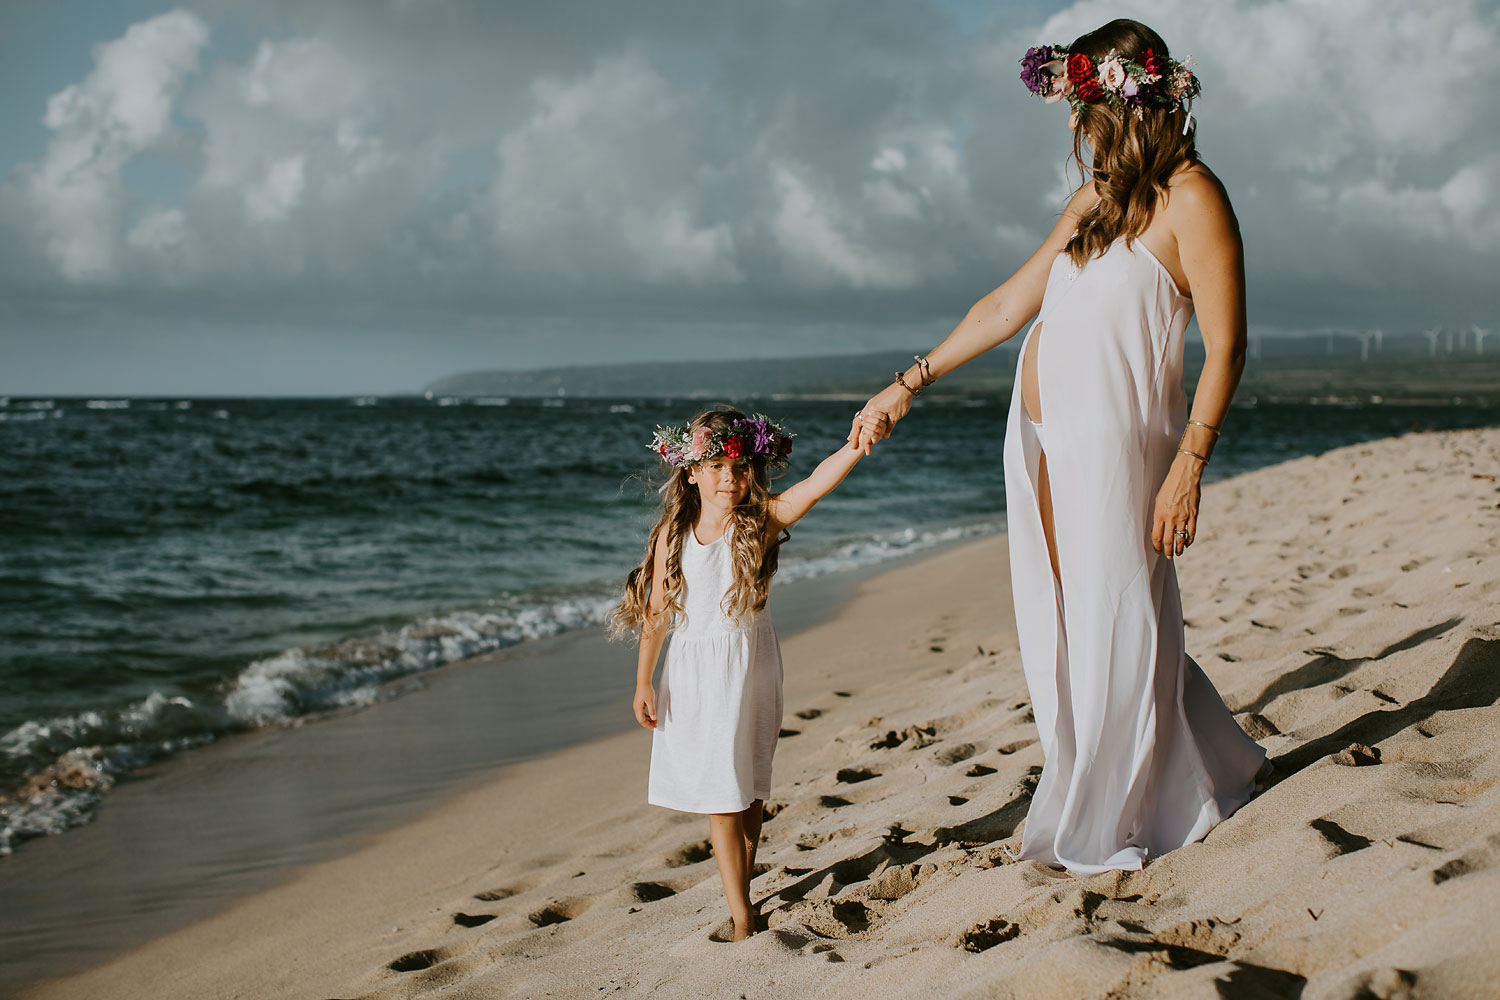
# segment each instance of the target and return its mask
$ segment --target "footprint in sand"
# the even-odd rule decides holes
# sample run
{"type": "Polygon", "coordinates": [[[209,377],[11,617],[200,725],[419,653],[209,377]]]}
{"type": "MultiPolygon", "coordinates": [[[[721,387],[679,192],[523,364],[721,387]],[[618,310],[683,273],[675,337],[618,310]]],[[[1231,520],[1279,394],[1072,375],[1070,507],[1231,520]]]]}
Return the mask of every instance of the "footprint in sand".
{"type": "Polygon", "coordinates": [[[473,898],[480,901],[490,902],[503,900],[511,897],[515,895],[517,890],[506,887],[501,887],[475,894],[473,898]]]}
{"type": "Polygon", "coordinates": [[[881,776],[882,772],[868,768],[843,768],[836,773],[836,779],[838,783],[852,784],[867,781],[881,776]]]}
{"type": "Polygon", "coordinates": [[[975,743],[963,743],[939,750],[934,755],[935,760],[944,765],[953,765],[967,760],[975,755],[981,748],[975,743]]]}
{"type": "Polygon", "coordinates": [[[771,927],[799,924],[814,935],[826,939],[842,939],[867,936],[877,925],[898,907],[899,901],[914,891],[935,868],[912,862],[899,864],[894,861],[924,848],[907,848],[900,845],[882,845],[861,856],[845,859],[827,868],[813,873],[780,891],[776,897],[788,904],[769,911],[766,924],[771,927]]]}
{"type": "Polygon", "coordinates": [[[453,921],[455,925],[466,928],[472,928],[484,925],[496,919],[496,914],[472,914],[464,912],[453,913],[453,921]]]}
{"type": "Polygon", "coordinates": [[[664,899],[676,894],[677,890],[668,885],[658,882],[639,882],[630,886],[630,894],[638,902],[646,903],[664,899]]]}
{"type": "Polygon", "coordinates": [[[991,775],[997,773],[997,769],[983,764],[976,763],[969,768],[966,772],[966,776],[971,777],[977,777],[991,775]]]}
{"type": "Polygon", "coordinates": [[[424,949],[405,954],[389,963],[386,967],[392,971],[401,973],[425,970],[439,963],[449,957],[448,949],[424,949]]]}
{"type": "Polygon", "coordinates": [[[702,840],[679,849],[666,857],[665,864],[669,867],[682,867],[698,863],[709,859],[712,855],[711,843],[707,840],[702,840]]]}
{"type": "Polygon", "coordinates": [[[811,708],[805,710],[799,711],[795,713],[796,717],[808,721],[816,719],[824,714],[823,710],[818,708],[811,708]]]}
{"type": "Polygon", "coordinates": [[[587,897],[576,897],[571,899],[556,900],[544,907],[528,915],[528,919],[538,928],[562,923],[575,919],[588,909],[592,904],[593,900],[587,897]]]}
{"type": "Polygon", "coordinates": [[[1020,927],[1002,917],[997,917],[978,923],[957,935],[953,942],[955,946],[972,953],[980,953],[1006,941],[1013,939],[1020,934],[1020,927]]]}
{"type": "Polygon", "coordinates": [[[1330,858],[1346,855],[1369,847],[1373,841],[1349,831],[1337,823],[1325,818],[1313,819],[1309,824],[1327,843],[1331,849],[1330,858]]]}
{"type": "Polygon", "coordinates": [[[785,738],[794,737],[801,734],[799,730],[786,728],[779,729],[778,738],[785,738]]]}
{"type": "Polygon", "coordinates": [[[884,749],[892,749],[909,741],[914,741],[913,749],[924,747],[936,741],[936,728],[932,726],[909,726],[901,730],[891,730],[882,738],[872,742],[869,748],[873,750],[884,749]]]}

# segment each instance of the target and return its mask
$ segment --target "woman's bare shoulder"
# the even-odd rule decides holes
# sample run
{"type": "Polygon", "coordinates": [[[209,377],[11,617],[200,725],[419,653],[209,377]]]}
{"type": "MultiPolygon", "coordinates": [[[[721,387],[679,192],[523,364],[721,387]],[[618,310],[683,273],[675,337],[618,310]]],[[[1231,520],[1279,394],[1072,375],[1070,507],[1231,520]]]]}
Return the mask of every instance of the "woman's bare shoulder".
{"type": "Polygon", "coordinates": [[[1178,168],[1167,180],[1168,203],[1173,201],[1198,202],[1208,199],[1227,201],[1227,192],[1222,182],[1212,170],[1200,161],[1192,161],[1178,168]]]}
{"type": "Polygon", "coordinates": [[[1225,215],[1233,218],[1233,211],[1226,189],[1218,177],[1203,163],[1195,161],[1182,166],[1168,179],[1166,196],[1163,207],[1168,223],[1190,217],[1225,215]]]}

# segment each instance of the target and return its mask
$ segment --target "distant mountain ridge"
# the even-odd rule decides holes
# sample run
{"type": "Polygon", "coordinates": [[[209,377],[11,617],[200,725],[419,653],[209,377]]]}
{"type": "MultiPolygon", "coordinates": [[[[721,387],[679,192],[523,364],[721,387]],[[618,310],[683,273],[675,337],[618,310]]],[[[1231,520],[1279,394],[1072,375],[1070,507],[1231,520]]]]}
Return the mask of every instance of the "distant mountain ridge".
{"type": "MultiPolygon", "coordinates": [[[[880,352],[772,359],[673,361],[466,372],[439,378],[423,388],[432,397],[515,397],[572,396],[730,399],[763,396],[835,396],[861,399],[889,384],[892,372],[912,365],[911,351],[880,352]]],[[[1500,344],[1458,330],[1375,335],[1364,331],[1252,338],[1242,392],[1278,394],[1284,389],[1299,397],[1353,394],[1495,398],[1500,365],[1500,344]]],[[[942,379],[930,392],[934,396],[974,396],[1008,392],[1015,373],[1021,338],[1017,337],[942,379]]],[[[1195,329],[1190,330],[1185,350],[1185,381],[1191,390],[1205,357],[1202,342],[1195,329]]]]}
{"type": "MultiPolygon", "coordinates": [[[[519,371],[473,371],[441,378],[426,386],[423,392],[435,396],[617,396],[734,397],[776,395],[871,394],[889,383],[893,371],[912,365],[912,353],[895,351],[863,354],[721,361],[676,361],[564,367],[519,371]]],[[[994,351],[965,367],[965,373],[989,376],[1013,372],[1016,358],[1013,348],[994,351]]]]}

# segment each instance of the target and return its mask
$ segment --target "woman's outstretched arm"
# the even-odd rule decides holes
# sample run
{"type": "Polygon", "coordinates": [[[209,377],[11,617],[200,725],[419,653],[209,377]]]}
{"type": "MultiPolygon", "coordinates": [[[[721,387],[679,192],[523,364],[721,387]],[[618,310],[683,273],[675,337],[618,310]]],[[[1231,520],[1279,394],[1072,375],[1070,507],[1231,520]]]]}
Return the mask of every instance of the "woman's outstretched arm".
{"type": "MultiPolygon", "coordinates": [[[[1091,181],[1073,195],[1048,237],[1011,278],[979,300],[951,333],[927,354],[930,378],[938,378],[951,372],[1014,336],[1040,307],[1051,267],[1056,255],[1064,250],[1082,214],[1099,198],[1091,181]]],[[[869,422],[856,417],[848,439],[866,455],[874,443],[888,436],[896,423],[910,411],[913,395],[895,381],[867,402],[861,413],[878,418],[869,422]]],[[[914,364],[902,375],[908,385],[917,387],[921,374],[914,364]]]]}

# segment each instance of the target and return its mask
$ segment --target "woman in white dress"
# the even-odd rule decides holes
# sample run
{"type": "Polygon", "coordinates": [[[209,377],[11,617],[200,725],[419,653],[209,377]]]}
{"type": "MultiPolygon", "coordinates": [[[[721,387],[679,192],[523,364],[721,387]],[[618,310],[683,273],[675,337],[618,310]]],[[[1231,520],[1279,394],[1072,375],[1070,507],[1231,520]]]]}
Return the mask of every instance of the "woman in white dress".
{"type": "Polygon", "coordinates": [[[1020,651],[1046,762],[1024,826],[1020,856],[1083,873],[1140,868],[1148,859],[1198,839],[1249,799],[1267,756],[1236,724],[1201,669],[1185,652],[1182,613],[1173,559],[1191,546],[1196,532],[1201,478],[1244,366],[1246,330],[1242,245],[1233,211],[1221,183],[1197,157],[1191,103],[1199,85],[1153,30],[1138,22],[1118,19],[1066,45],[1040,46],[1023,58],[1022,80],[1050,103],[1067,98],[1076,157],[1085,177],[1042,246],[1010,279],[980,300],[946,339],[867,403],[855,419],[850,438],[865,449],[889,434],[924,386],[1029,327],[1023,341],[1005,435],[1004,461],[1013,593],[1020,651]],[[1182,382],[1184,331],[1196,310],[1207,356],[1189,413],[1182,382]]]}

